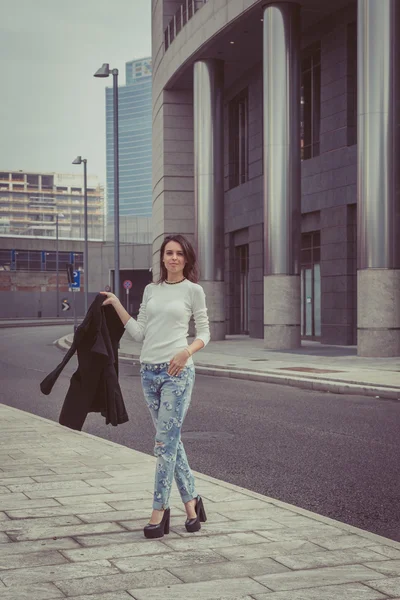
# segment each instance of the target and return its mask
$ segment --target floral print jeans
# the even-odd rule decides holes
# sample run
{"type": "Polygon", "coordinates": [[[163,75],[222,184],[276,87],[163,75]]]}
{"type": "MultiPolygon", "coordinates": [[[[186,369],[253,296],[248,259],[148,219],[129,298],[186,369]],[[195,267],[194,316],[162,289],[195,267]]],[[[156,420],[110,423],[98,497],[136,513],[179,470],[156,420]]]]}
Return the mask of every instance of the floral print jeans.
{"type": "Polygon", "coordinates": [[[193,474],[190,469],[187,458],[181,438],[181,428],[190,403],[195,377],[194,365],[186,366],[178,376],[172,376],[168,374],[169,363],[153,364],[141,363],[141,377],[144,396],[152,417],[156,430],[154,453],[157,459],[156,466],[153,509],[165,509],[169,507],[169,500],[173,479],[175,480],[183,502],[185,503],[197,496],[193,474]]]}

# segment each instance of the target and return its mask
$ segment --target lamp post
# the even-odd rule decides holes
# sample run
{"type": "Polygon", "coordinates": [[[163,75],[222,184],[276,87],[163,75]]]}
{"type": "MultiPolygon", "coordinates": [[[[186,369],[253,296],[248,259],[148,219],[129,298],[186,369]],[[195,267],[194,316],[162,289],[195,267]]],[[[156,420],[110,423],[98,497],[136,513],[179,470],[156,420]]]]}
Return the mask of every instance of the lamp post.
{"type": "Polygon", "coordinates": [[[110,70],[108,63],[105,63],[95,72],[94,77],[104,78],[109,77],[110,73],[113,75],[113,119],[114,125],[113,129],[114,135],[114,258],[115,262],[114,273],[114,292],[118,298],[120,294],[120,262],[119,239],[119,148],[118,125],[118,69],[114,69],[110,70]]]}
{"type": "Polygon", "coordinates": [[[56,299],[57,307],[56,314],[58,318],[59,316],[59,253],[58,246],[59,236],[58,221],[59,217],[63,219],[64,215],[56,213],[56,299]]]}
{"type": "Polygon", "coordinates": [[[87,198],[87,159],[80,156],[77,156],[71,164],[82,164],[83,162],[84,168],[84,279],[84,304],[85,314],[87,313],[88,307],[89,278],[88,261],[88,221],[87,198]]]}

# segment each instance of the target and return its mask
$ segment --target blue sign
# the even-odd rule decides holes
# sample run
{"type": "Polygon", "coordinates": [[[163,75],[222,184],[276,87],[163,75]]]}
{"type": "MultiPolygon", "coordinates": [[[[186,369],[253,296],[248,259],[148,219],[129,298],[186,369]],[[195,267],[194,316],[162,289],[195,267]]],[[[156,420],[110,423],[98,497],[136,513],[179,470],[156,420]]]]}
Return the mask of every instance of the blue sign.
{"type": "Polygon", "coordinates": [[[71,285],[70,283],[70,291],[80,291],[80,275],[81,275],[80,271],[76,270],[74,270],[73,273],[73,281],[71,285]]]}

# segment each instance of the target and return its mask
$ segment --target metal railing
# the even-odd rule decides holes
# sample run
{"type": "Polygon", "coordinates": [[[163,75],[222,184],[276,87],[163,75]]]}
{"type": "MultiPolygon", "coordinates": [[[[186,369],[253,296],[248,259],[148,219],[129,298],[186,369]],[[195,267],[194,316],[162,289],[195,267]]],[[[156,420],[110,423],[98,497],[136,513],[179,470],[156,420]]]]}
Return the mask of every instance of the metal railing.
{"type": "Polygon", "coordinates": [[[166,51],[184,26],[194,15],[208,0],[186,0],[181,5],[168,24],[168,25],[164,32],[164,51],[166,51]]]}

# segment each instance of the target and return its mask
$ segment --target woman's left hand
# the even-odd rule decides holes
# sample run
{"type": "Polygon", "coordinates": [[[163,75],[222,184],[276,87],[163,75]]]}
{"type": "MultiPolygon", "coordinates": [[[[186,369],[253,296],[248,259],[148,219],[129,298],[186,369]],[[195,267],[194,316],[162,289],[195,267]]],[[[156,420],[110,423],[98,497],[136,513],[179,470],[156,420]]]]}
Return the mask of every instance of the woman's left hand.
{"type": "Polygon", "coordinates": [[[179,375],[185,366],[189,357],[188,351],[184,350],[175,355],[171,360],[169,365],[168,372],[169,375],[174,376],[179,375]]]}

